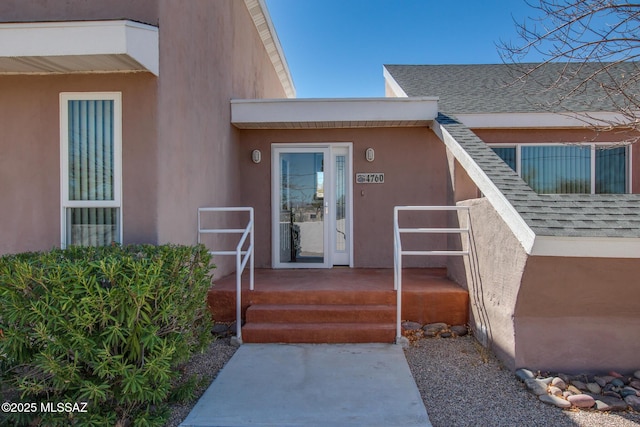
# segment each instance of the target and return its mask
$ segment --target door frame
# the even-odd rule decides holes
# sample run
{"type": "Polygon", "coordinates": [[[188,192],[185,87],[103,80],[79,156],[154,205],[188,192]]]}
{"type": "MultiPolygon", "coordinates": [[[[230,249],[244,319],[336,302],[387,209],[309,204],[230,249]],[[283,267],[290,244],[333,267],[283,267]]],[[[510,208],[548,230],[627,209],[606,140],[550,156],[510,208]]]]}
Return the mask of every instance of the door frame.
{"type": "MultiPolygon", "coordinates": [[[[334,162],[336,149],[346,150],[347,156],[345,187],[346,207],[345,215],[347,222],[346,230],[347,234],[346,243],[346,249],[349,267],[353,267],[353,142],[318,142],[316,143],[272,143],[271,148],[271,227],[272,231],[271,242],[271,248],[272,268],[277,269],[300,268],[332,268],[334,264],[334,249],[336,245],[335,233],[331,232],[336,223],[335,210],[336,199],[335,182],[336,175],[334,162]],[[325,222],[324,245],[325,251],[323,263],[284,263],[279,260],[280,249],[279,244],[280,231],[279,227],[280,215],[280,153],[287,152],[293,153],[300,152],[314,152],[314,150],[324,151],[326,156],[324,169],[325,193],[329,195],[329,220],[325,222]]],[[[347,265],[344,260],[338,265],[347,265]]]]}

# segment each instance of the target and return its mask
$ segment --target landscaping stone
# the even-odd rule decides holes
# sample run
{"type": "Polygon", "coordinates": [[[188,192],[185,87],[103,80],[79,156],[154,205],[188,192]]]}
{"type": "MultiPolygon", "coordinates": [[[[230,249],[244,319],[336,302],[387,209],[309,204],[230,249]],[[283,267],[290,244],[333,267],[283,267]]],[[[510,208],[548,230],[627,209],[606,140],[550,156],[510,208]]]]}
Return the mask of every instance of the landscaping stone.
{"type": "Polygon", "coordinates": [[[626,397],[625,396],[624,400],[632,409],[636,411],[640,411],[640,397],[639,397],[635,395],[631,395],[626,397]]]}
{"type": "Polygon", "coordinates": [[[606,386],[607,382],[607,380],[603,377],[599,376],[595,376],[597,377],[594,377],[594,380],[601,388],[606,386]]]}
{"type": "Polygon", "coordinates": [[[573,386],[582,391],[587,391],[587,388],[585,383],[579,380],[572,380],[571,383],[573,386]]]}
{"type": "Polygon", "coordinates": [[[563,390],[555,386],[551,385],[550,387],[549,385],[547,392],[549,395],[556,396],[563,396],[563,390]]]}
{"type": "Polygon", "coordinates": [[[604,381],[604,385],[603,385],[599,383],[599,386],[600,384],[602,388],[603,387],[607,384],[611,383],[611,382],[616,378],[608,375],[607,376],[595,377],[597,378],[601,378],[602,381],[604,381]]]}
{"type": "Polygon", "coordinates": [[[615,371],[611,371],[610,370],[609,375],[616,378],[623,378],[623,375],[615,371]]]}
{"type": "Polygon", "coordinates": [[[466,325],[455,325],[450,328],[452,333],[456,336],[460,337],[465,336],[468,334],[468,329],[466,325]]]}
{"type": "Polygon", "coordinates": [[[628,396],[637,396],[637,392],[634,388],[627,386],[628,387],[624,387],[620,392],[620,395],[624,398],[628,396]]]}
{"type": "Polygon", "coordinates": [[[599,383],[592,382],[594,383],[590,383],[586,384],[588,391],[594,394],[601,394],[602,392],[601,386],[597,384],[599,383]]]}
{"type": "Polygon", "coordinates": [[[440,333],[440,337],[445,338],[450,338],[452,335],[452,333],[447,331],[445,331],[440,333]]]}
{"type": "Polygon", "coordinates": [[[577,388],[573,385],[569,385],[567,389],[569,391],[573,394],[575,395],[577,394],[581,394],[582,392],[581,390],[577,388]]]}
{"type": "Polygon", "coordinates": [[[439,335],[443,332],[448,330],[448,325],[445,323],[431,323],[433,324],[428,324],[426,325],[422,328],[424,332],[426,337],[434,337],[439,335]]]}
{"type": "Polygon", "coordinates": [[[524,382],[525,380],[529,379],[533,379],[536,377],[535,376],[532,371],[522,368],[517,370],[516,370],[515,374],[517,378],[524,382]]]}
{"type": "Polygon", "coordinates": [[[628,406],[626,402],[621,399],[616,398],[607,396],[598,396],[596,399],[596,409],[600,411],[622,411],[627,410],[628,406]]]}
{"type": "Polygon", "coordinates": [[[565,381],[561,378],[560,377],[556,377],[552,379],[551,385],[556,387],[560,389],[561,390],[565,390],[567,389],[567,385],[565,381]]]}
{"type": "Polygon", "coordinates": [[[538,379],[543,382],[548,386],[550,386],[554,378],[553,376],[544,376],[546,377],[538,378],[538,379]]]}
{"type": "Polygon", "coordinates": [[[540,400],[545,403],[557,406],[558,407],[564,409],[571,407],[571,403],[568,401],[562,398],[552,395],[545,394],[539,396],[539,400],[540,400]]]}
{"type": "Polygon", "coordinates": [[[531,369],[521,368],[515,372],[516,377],[525,383],[530,392],[538,396],[542,402],[564,409],[568,408],[585,409],[593,408],[598,411],[619,411],[632,410],[640,412],[640,378],[635,377],[640,371],[635,371],[634,376],[624,376],[615,371],[610,371],[608,375],[599,375],[582,374],[570,376],[562,373],[535,373],[531,369]]]}
{"type": "Polygon", "coordinates": [[[525,383],[528,389],[535,394],[539,396],[545,394],[547,394],[547,384],[544,382],[538,379],[526,379],[525,383]]]}
{"type": "Polygon", "coordinates": [[[557,376],[563,380],[567,385],[570,383],[571,379],[572,378],[568,375],[562,373],[558,373],[557,376]]]}
{"type": "Polygon", "coordinates": [[[611,384],[616,387],[620,387],[624,386],[624,382],[622,379],[618,378],[614,378],[611,382],[610,384],[611,384]]]}
{"type": "Polygon", "coordinates": [[[633,373],[635,374],[633,374],[636,379],[640,379],[640,370],[638,370],[633,373]]]}
{"type": "Polygon", "coordinates": [[[230,329],[228,325],[223,323],[217,323],[215,324],[214,324],[211,331],[213,335],[219,336],[221,337],[225,337],[230,333],[230,329]]]}
{"type": "Polygon", "coordinates": [[[610,390],[602,392],[604,396],[607,396],[612,397],[620,399],[622,398],[620,394],[616,392],[610,390]]]}
{"type": "Polygon", "coordinates": [[[573,406],[580,408],[592,408],[595,404],[595,399],[589,395],[585,394],[578,394],[576,395],[568,396],[567,399],[573,406]]]}
{"type": "Polygon", "coordinates": [[[419,323],[410,321],[405,321],[401,325],[404,330],[411,331],[416,331],[421,329],[422,327],[423,326],[419,323]]]}

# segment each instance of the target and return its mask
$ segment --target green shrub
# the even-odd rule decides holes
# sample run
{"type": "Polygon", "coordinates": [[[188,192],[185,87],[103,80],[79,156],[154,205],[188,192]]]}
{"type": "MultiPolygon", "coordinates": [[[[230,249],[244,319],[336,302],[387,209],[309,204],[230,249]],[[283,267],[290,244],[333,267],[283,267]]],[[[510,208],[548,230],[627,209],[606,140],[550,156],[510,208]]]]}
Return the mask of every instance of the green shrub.
{"type": "Polygon", "coordinates": [[[203,246],[117,246],[93,248],[75,247],[47,252],[12,255],[0,258],[0,381],[19,392],[18,401],[37,404],[35,413],[11,414],[4,421],[10,425],[150,426],[163,424],[167,414],[166,403],[178,383],[178,365],[187,360],[192,353],[205,347],[210,341],[211,317],[206,304],[206,294],[211,284],[211,257],[203,246]],[[61,412],[41,411],[41,402],[68,403],[87,402],[86,412],[61,412]]]}

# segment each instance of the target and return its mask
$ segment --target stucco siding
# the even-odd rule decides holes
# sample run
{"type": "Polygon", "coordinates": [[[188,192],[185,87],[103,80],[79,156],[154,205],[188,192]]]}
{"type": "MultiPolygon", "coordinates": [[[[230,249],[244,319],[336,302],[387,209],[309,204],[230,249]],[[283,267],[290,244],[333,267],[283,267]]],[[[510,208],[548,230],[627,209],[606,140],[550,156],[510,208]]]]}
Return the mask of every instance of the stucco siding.
{"type": "Polygon", "coordinates": [[[607,372],[612,369],[622,372],[629,372],[637,368],[640,343],[637,338],[640,327],[640,313],[636,305],[640,298],[640,289],[637,285],[637,279],[640,275],[640,265],[633,259],[539,257],[530,257],[527,263],[515,309],[516,367],[573,372],[607,372]]]}
{"type": "Polygon", "coordinates": [[[466,280],[470,299],[470,321],[477,338],[484,344],[490,347],[496,354],[510,369],[514,369],[516,356],[514,319],[515,309],[521,284],[521,280],[527,260],[526,253],[507,225],[497,213],[486,198],[463,201],[457,204],[470,207],[472,245],[470,257],[465,262],[467,276],[466,280]]]}
{"type": "MultiPolygon", "coordinates": [[[[158,234],[160,242],[191,244],[197,241],[196,211],[199,206],[236,206],[240,204],[239,146],[238,131],[230,125],[230,99],[237,98],[285,97],[284,91],[244,3],[240,1],[227,2],[202,0],[177,1],[173,0],[161,0],[159,104],[159,149],[157,158],[159,199],[158,210],[158,234]]],[[[232,259],[216,259],[219,274],[232,271],[232,259]]]]}
{"type": "Polygon", "coordinates": [[[0,201],[0,217],[3,223],[0,233],[0,253],[43,250],[60,245],[60,206],[61,200],[60,127],[59,96],[60,92],[90,92],[113,91],[122,93],[123,109],[123,205],[124,243],[155,242],[156,173],[154,152],[156,139],[155,78],[148,73],[130,74],[31,76],[0,76],[0,92],[2,96],[0,103],[0,201]]]}
{"type": "MultiPolygon", "coordinates": [[[[393,264],[393,207],[397,205],[441,205],[446,203],[447,192],[445,183],[447,178],[445,149],[434,134],[426,128],[377,128],[373,129],[289,130],[242,130],[241,135],[241,151],[240,166],[242,203],[256,208],[256,267],[271,267],[271,143],[311,143],[348,142],[353,143],[353,173],[368,172],[385,172],[385,184],[353,184],[354,232],[354,266],[365,268],[382,267],[391,268],[393,264]],[[262,163],[254,164],[251,160],[251,152],[254,148],[262,151],[262,163]],[[370,163],[365,160],[365,150],[370,147],[375,150],[375,160],[370,163]]],[[[442,267],[445,261],[441,258],[407,259],[406,265],[442,267]]],[[[427,238],[427,243],[443,250],[446,246],[446,239],[442,235],[427,238]]],[[[446,226],[446,217],[439,215],[440,226],[446,226]]],[[[408,215],[407,222],[416,219],[408,215]]]]}
{"type": "Polygon", "coordinates": [[[154,25],[158,24],[158,0],[102,0],[98,1],[76,0],[3,0],[0,4],[0,22],[74,21],[122,19],[127,19],[154,25]]]}

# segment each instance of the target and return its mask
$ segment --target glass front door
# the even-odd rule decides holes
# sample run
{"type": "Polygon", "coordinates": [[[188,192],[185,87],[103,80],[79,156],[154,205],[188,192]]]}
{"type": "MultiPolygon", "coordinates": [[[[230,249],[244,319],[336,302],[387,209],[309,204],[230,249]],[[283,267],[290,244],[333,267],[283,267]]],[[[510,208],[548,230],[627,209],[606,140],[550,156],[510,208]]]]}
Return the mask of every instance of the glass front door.
{"type": "Polygon", "coordinates": [[[338,264],[349,265],[348,237],[349,231],[347,177],[347,148],[342,148],[335,152],[329,147],[296,147],[274,147],[273,158],[273,175],[274,179],[273,192],[273,264],[275,268],[323,268],[338,264]]]}

